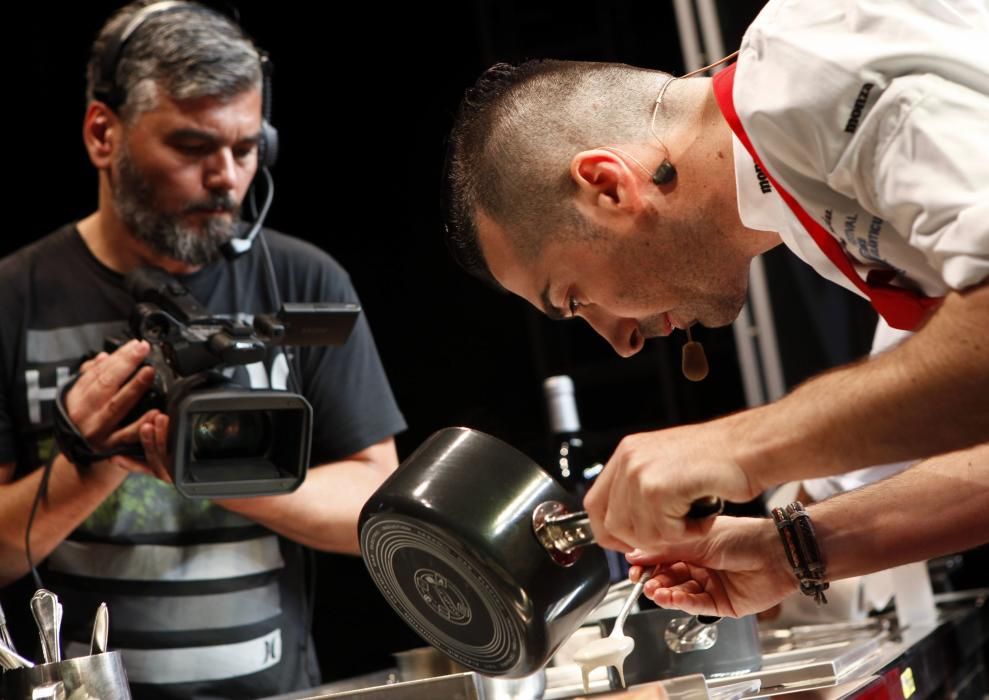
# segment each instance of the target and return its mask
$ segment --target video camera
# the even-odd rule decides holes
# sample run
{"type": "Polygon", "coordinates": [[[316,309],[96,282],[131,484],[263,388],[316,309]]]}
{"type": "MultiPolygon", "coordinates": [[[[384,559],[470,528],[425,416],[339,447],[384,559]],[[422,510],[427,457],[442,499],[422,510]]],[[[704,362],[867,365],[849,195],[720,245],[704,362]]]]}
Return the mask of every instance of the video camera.
{"type": "MultiPolygon", "coordinates": [[[[155,369],[154,385],[132,414],[135,418],[151,408],[160,408],[170,417],[169,450],[173,458],[171,473],[177,491],[190,498],[218,498],[281,494],[294,491],[304,480],[309,460],[312,431],[312,408],[304,396],[284,390],[252,389],[238,385],[222,373],[223,369],[263,361],[270,346],[336,346],[346,342],[361,310],[359,305],[346,303],[285,303],[277,313],[255,316],[252,325],[236,320],[215,317],[175,278],[156,268],[141,268],[126,276],[127,288],[137,302],[130,319],[130,336],[148,341],[151,349],[146,362],[155,369]]],[[[107,349],[112,352],[128,338],[107,338],[107,349]]]]}

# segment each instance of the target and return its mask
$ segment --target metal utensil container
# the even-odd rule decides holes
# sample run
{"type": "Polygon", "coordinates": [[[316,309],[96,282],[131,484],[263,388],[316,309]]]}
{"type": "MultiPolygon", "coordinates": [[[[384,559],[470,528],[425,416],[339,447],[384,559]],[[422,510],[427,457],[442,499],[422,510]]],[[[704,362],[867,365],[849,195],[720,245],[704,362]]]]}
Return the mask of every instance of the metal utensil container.
{"type": "Polygon", "coordinates": [[[8,700],[32,700],[35,689],[60,682],[64,685],[66,695],[74,700],[132,700],[124,666],[119,652],[108,652],[96,655],[67,659],[59,662],[42,664],[29,668],[16,669],[5,672],[2,677],[2,697],[8,700]]]}

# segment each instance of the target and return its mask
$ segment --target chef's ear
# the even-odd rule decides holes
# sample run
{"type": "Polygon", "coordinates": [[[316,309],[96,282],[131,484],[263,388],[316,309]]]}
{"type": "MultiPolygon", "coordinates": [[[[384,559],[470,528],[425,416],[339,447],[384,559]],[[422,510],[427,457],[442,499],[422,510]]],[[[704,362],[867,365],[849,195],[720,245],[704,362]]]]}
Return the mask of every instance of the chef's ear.
{"type": "Polygon", "coordinates": [[[570,170],[571,177],[578,189],[577,198],[586,206],[592,207],[606,213],[617,213],[626,210],[638,210],[642,205],[640,190],[641,175],[636,175],[620,157],[607,149],[600,148],[579,152],[571,159],[570,170]]]}

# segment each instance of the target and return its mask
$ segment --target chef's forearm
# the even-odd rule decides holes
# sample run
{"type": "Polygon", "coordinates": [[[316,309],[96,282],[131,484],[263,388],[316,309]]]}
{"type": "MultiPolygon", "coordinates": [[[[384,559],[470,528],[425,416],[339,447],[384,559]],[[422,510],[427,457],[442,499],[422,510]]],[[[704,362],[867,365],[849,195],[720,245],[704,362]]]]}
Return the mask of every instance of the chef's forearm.
{"type": "Polygon", "coordinates": [[[919,464],[887,480],[836,496],[807,509],[813,520],[830,579],[835,580],[877,571],[907,563],[961,551],[989,541],[989,443],[974,448],[935,457],[919,464]]]}
{"type": "Polygon", "coordinates": [[[989,284],[961,294],[951,293],[925,326],[898,347],[873,358],[823,374],[773,404],[730,417],[735,434],[740,438],[740,464],[754,480],[765,487],[795,479],[836,474],[878,464],[920,459],[978,444],[989,438],[989,326],[989,284]]]}

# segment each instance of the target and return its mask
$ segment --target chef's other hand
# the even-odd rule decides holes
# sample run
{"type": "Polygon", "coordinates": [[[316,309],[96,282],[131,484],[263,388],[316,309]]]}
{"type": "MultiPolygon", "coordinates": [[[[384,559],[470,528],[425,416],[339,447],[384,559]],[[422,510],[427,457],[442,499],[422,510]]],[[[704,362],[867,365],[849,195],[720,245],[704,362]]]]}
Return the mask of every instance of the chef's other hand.
{"type": "Polygon", "coordinates": [[[661,607],[680,610],[690,614],[735,617],[761,612],[777,604],[800,587],[788,563],[775,525],[771,519],[718,516],[706,536],[664,545],[651,552],[635,551],[626,556],[631,564],[630,578],[636,580],[653,566],[660,566],[644,586],[644,594],[661,607]]]}
{"type": "Polygon", "coordinates": [[[686,518],[692,502],[710,497],[739,502],[751,500],[759,493],[733,455],[737,440],[730,433],[728,421],[719,421],[632,435],[624,438],[585,498],[584,504],[597,542],[607,548],[628,552],[635,548],[649,550],[663,543],[679,541],[704,534],[710,526],[712,518],[695,520],[686,518]]]}

